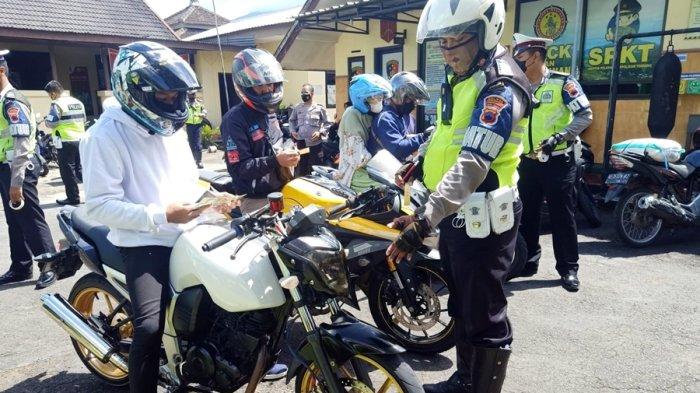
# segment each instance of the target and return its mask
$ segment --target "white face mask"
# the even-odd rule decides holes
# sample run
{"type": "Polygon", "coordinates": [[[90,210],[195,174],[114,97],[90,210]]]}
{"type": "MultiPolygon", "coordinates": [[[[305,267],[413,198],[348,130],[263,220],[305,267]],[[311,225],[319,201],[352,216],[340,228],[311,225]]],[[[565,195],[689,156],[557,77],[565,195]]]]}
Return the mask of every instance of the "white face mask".
{"type": "Polygon", "coordinates": [[[378,101],[371,104],[370,105],[370,111],[373,113],[377,114],[381,112],[383,108],[383,103],[382,101],[378,101]]]}

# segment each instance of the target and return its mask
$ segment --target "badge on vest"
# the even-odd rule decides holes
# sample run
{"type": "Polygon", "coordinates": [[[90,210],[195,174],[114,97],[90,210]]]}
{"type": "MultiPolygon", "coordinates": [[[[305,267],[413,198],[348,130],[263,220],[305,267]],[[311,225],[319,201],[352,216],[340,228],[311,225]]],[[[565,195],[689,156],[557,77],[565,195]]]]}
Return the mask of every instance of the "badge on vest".
{"type": "Polygon", "coordinates": [[[541,95],[541,97],[540,102],[545,103],[552,103],[553,101],[553,91],[551,90],[545,90],[541,95]]]}

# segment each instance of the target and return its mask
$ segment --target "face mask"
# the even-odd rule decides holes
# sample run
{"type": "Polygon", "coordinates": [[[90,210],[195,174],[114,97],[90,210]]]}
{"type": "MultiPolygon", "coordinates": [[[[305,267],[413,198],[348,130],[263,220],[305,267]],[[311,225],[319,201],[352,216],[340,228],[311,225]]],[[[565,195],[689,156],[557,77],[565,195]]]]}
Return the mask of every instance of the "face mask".
{"type": "Polygon", "coordinates": [[[303,94],[302,93],[301,98],[303,102],[307,102],[311,99],[311,95],[307,94],[303,94]]]}
{"type": "Polygon", "coordinates": [[[399,113],[402,114],[407,114],[411,112],[415,109],[415,103],[413,102],[407,102],[409,103],[404,103],[398,106],[397,108],[399,113]]]}
{"type": "Polygon", "coordinates": [[[379,102],[377,102],[370,104],[370,111],[373,113],[377,114],[381,112],[383,108],[383,104],[380,100],[379,102]]]}
{"type": "Polygon", "coordinates": [[[524,72],[528,69],[527,68],[526,64],[529,59],[529,57],[524,60],[518,60],[517,58],[513,58],[513,59],[521,70],[524,72]]]}

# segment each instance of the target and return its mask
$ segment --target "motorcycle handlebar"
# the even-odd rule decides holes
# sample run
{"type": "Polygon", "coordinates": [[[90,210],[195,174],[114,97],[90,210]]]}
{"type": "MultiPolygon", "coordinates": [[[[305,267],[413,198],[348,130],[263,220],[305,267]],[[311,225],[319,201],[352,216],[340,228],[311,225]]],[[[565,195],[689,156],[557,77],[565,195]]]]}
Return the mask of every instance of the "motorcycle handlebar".
{"type": "Polygon", "coordinates": [[[231,224],[231,230],[223,234],[218,236],[202,245],[202,251],[209,252],[227,243],[236,238],[241,237],[245,234],[244,226],[248,224],[251,220],[255,220],[259,218],[264,214],[269,211],[269,207],[267,205],[241,217],[234,219],[231,224]]]}

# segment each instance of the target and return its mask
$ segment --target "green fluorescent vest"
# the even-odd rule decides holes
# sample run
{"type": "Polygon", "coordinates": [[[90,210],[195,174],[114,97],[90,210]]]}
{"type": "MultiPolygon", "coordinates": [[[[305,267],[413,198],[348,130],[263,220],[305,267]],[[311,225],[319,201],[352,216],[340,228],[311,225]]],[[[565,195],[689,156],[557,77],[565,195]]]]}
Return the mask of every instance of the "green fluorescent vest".
{"type": "Polygon", "coordinates": [[[201,117],[202,112],[203,108],[202,103],[196,102],[193,104],[188,106],[188,119],[186,120],[186,124],[190,124],[195,125],[203,123],[203,117],[201,117]]]}
{"type": "MultiPolygon", "coordinates": [[[[566,80],[566,76],[553,74],[534,93],[535,100],[539,101],[539,106],[534,108],[530,120],[528,127],[528,135],[524,142],[524,150],[525,154],[531,153],[533,149],[539,146],[541,142],[554,134],[562,132],[573,120],[573,115],[569,109],[564,103],[562,93],[563,86],[566,80]]],[[[555,150],[564,150],[567,146],[566,142],[563,142],[556,146],[555,150]]]]}
{"type": "Polygon", "coordinates": [[[54,130],[60,137],[62,141],[75,141],[83,138],[85,131],[85,112],[84,105],[78,100],[72,97],[61,97],[56,100],[53,103],[57,105],[60,111],[60,117],[54,130]]]}
{"type": "MultiPolygon", "coordinates": [[[[485,84],[484,73],[478,73],[474,76],[453,86],[453,112],[451,125],[442,124],[441,117],[441,100],[438,101],[437,126],[426,151],[423,165],[424,183],[429,190],[434,191],[444,175],[456,162],[461,150],[464,137],[472,115],[478,97],[485,84]]],[[[527,119],[524,118],[514,126],[509,139],[491,165],[491,169],[498,175],[499,187],[516,185],[518,178],[517,169],[522,151],[522,140],[527,124],[527,119]]]]}
{"type": "MultiPolygon", "coordinates": [[[[6,152],[13,149],[14,143],[13,137],[10,134],[9,123],[4,114],[0,114],[0,163],[6,162],[6,152]]],[[[30,126],[31,131],[30,136],[31,148],[30,153],[34,153],[35,143],[36,124],[30,121],[31,125],[30,126]]],[[[5,96],[0,102],[0,110],[4,111],[5,96]]],[[[30,110],[30,119],[34,119],[34,114],[30,106],[27,104],[30,110]]],[[[14,91],[16,95],[20,92],[14,91]]],[[[22,100],[18,100],[23,102],[22,100]]]]}

